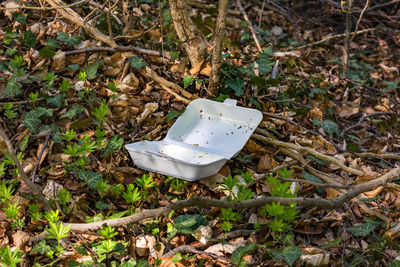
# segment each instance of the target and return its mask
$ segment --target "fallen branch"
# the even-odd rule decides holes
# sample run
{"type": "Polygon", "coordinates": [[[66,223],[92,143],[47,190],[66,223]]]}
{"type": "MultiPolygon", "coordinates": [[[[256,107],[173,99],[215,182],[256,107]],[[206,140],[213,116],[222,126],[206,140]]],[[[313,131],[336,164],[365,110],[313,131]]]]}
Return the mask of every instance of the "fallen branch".
{"type": "MultiPolygon", "coordinates": [[[[318,152],[311,148],[289,143],[284,142],[267,137],[261,135],[255,134],[254,133],[251,137],[262,142],[275,145],[279,147],[282,147],[291,149],[297,151],[301,153],[305,153],[310,154],[316,157],[333,163],[345,171],[355,175],[360,176],[364,174],[364,172],[350,167],[348,167],[341,162],[336,158],[322,154],[322,153],[318,152]]],[[[260,133],[260,129],[256,129],[256,133],[260,133]]]]}
{"type": "Polygon", "coordinates": [[[163,57],[171,61],[171,57],[167,54],[161,55],[163,54],[158,51],[150,50],[132,46],[118,46],[114,47],[89,47],[91,48],[73,50],[64,52],[66,56],[67,56],[84,53],[105,52],[109,52],[113,53],[118,52],[129,52],[133,51],[142,54],[146,55],[153,56],[163,57]]]}
{"type": "MultiPolygon", "coordinates": [[[[70,8],[65,8],[63,9],[57,9],[58,13],[59,11],[63,17],[75,24],[81,27],[91,35],[96,38],[96,39],[101,41],[114,48],[118,46],[116,42],[111,38],[110,37],[105,35],[101,32],[95,28],[84,22],[83,18],[80,15],[70,8]]],[[[61,0],[44,0],[48,3],[54,8],[62,6],[66,6],[65,5],[61,0]]]]}
{"type": "MultiPolygon", "coordinates": [[[[172,210],[177,211],[185,208],[194,206],[207,207],[214,207],[238,209],[242,209],[260,207],[273,202],[279,202],[283,205],[287,205],[291,203],[296,203],[300,206],[305,207],[318,207],[328,209],[335,209],[341,206],[347,201],[364,192],[370,191],[380,186],[382,186],[390,182],[395,178],[400,176],[400,167],[392,170],[374,180],[358,185],[353,186],[348,192],[334,199],[329,200],[325,199],[307,198],[291,198],[269,197],[263,197],[239,202],[215,199],[208,199],[195,196],[191,199],[187,200],[183,200],[172,203],[167,206],[149,210],[145,210],[135,214],[125,217],[100,221],[91,223],[73,223],[69,224],[72,232],[83,233],[100,230],[104,224],[113,227],[126,225],[140,221],[149,218],[154,218],[168,215],[172,210]]],[[[47,232],[44,232],[39,235],[30,239],[31,242],[39,241],[47,236],[47,232]]]]}
{"type": "Polygon", "coordinates": [[[42,10],[40,11],[49,10],[60,9],[64,9],[82,4],[90,0],[83,0],[70,4],[66,5],[62,5],[55,7],[40,7],[22,6],[6,8],[0,8],[0,10],[6,10],[19,9],[36,10],[42,10]]]}
{"type": "Polygon", "coordinates": [[[1,125],[0,126],[0,135],[6,144],[6,145],[11,156],[19,172],[20,176],[24,183],[25,183],[30,187],[40,203],[42,203],[46,211],[50,211],[51,207],[48,202],[45,198],[44,196],[34,183],[31,181],[25,172],[17,156],[9,138],[8,137],[1,125]]]}

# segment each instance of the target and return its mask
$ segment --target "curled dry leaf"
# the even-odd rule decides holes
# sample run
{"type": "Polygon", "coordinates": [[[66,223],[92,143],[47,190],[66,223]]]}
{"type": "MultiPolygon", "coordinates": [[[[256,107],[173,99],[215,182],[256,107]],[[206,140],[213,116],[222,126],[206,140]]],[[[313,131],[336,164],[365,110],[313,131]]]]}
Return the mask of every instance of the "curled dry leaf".
{"type": "Polygon", "coordinates": [[[61,71],[65,69],[65,52],[60,51],[59,50],[53,58],[53,63],[52,68],[57,71],[61,71]]]}
{"type": "Polygon", "coordinates": [[[158,103],[147,103],[146,105],[145,103],[145,108],[143,112],[137,117],[137,124],[139,125],[145,120],[158,109],[159,106],[158,103]]]}
{"type": "Polygon", "coordinates": [[[63,187],[62,185],[50,179],[49,179],[45,187],[42,192],[45,197],[49,200],[51,199],[55,199],[63,187]]]}
{"type": "Polygon", "coordinates": [[[310,255],[308,255],[304,254],[300,256],[300,260],[302,263],[303,264],[309,266],[321,266],[328,265],[330,258],[330,253],[324,252],[326,253],[318,253],[310,255]]]}
{"type": "Polygon", "coordinates": [[[27,233],[23,231],[17,230],[19,231],[13,232],[12,236],[13,244],[14,247],[21,247],[21,245],[25,244],[29,241],[30,237],[31,236],[27,233]]]}
{"type": "Polygon", "coordinates": [[[149,247],[147,246],[147,242],[145,236],[143,235],[139,235],[136,239],[136,254],[140,256],[140,257],[147,256],[149,253],[149,247]]]}
{"type": "Polygon", "coordinates": [[[312,136],[311,138],[313,146],[314,149],[319,152],[330,155],[336,155],[337,153],[337,151],[333,144],[332,144],[325,140],[322,136],[318,135],[319,136],[312,136]]]}
{"type": "Polygon", "coordinates": [[[206,244],[208,241],[212,236],[212,228],[209,226],[200,225],[195,231],[195,234],[192,235],[201,243],[204,244],[206,244]]]}
{"type": "Polygon", "coordinates": [[[278,166],[278,164],[272,156],[268,154],[264,154],[259,160],[257,166],[258,170],[263,171],[267,171],[272,169],[278,166]]]}

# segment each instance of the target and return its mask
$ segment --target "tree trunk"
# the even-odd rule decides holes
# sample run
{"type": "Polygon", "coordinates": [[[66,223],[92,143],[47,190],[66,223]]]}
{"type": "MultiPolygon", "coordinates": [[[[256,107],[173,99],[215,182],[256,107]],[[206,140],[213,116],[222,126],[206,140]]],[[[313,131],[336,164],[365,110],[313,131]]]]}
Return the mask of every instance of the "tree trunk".
{"type": "Polygon", "coordinates": [[[185,0],[169,0],[171,13],[175,29],[177,33],[178,37],[187,53],[192,66],[193,67],[197,65],[207,58],[207,48],[201,36],[199,31],[195,25],[194,25],[189,16],[185,0]]]}
{"type": "Polygon", "coordinates": [[[229,0],[219,0],[218,14],[215,33],[213,42],[212,65],[212,70],[211,75],[209,81],[208,93],[212,96],[216,96],[218,92],[218,85],[220,74],[220,68],[222,64],[221,60],[221,56],[223,47],[223,42],[225,35],[226,23],[227,11],[229,0]]]}

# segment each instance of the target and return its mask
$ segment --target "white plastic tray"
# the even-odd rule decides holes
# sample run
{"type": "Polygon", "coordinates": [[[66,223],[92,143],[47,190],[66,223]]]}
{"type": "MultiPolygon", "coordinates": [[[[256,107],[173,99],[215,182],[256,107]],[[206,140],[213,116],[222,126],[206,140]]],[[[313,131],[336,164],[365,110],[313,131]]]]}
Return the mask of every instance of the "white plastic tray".
{"type": "Polygon", "coordinates": [[[227,160],[238,154],[262,119],[262,115],[260,111],[236,106],[236,100],[228,99],[221,103],[205,99],[198,99],[191,102],[187,107],[186,111],[177,120],[168,132],[164,140],[155,142],[145,141],[138,142],[124,146],[129,152],[135,164],[140,168],[156,172],[190,181],[194,181],[217,173],[227,160]]]}

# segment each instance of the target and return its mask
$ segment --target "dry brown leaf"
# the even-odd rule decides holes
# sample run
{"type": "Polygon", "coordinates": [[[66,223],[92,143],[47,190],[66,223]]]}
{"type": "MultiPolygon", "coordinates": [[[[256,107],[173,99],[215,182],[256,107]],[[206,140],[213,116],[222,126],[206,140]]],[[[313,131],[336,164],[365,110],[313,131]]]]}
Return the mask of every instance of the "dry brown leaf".
{"type": "Polygon", "coordinates": [[[358,113],[359,113],[360,110],[359,107],[343,106],[339,107],[336,107],[335,109],[337,114],[341,117],[348,118],[358,113]]]}
{"type": "Polygon", "coordinates": [[[66,172],[62,167],[53,166],[46,170],[46,173],[50,175],[52,179],[57,179],[62,177],[65,176],[66,172]]]}
{"type": "Polygon", "coordinates": [[[267,171],[272,169],[278,166],[278,164],[272,156],[268,154],[264,154],[259,160],[257,165],[257,169],[261,171],[267,171]]]}
{"type": "Polygon", "coordinates": [[[27,233],[23,231],[17,230],[19,231],[13,232],[12,236],[13,244],[14,247],[21,247],[22,244],[26,244],[29,240],[30,239],[30,235],[27,233]]]}
{"type": "Polygon", "coordinates": [[[267,152],[265,151],[267,150],[258,144],[258,143],[251,139],[249,139],[245,146],[245,149],[250,153],[254,153],[259,154],[267,152]]]}
{"type": "Polygon", "coordinates": [[[136,239],[136,251],[137,255],[142,256],[140,257],[147,256],[149,253],[149,248],[148,248],[146,239],[144,235],[139,235],[136,239]]]}
{"type": "Polygon", "coordinates": [[[57,71],[61,71],[65,69],[65,52],[60,51],[59,50],[53,58],[53,61],[52,68],[57,71]]]}
{"type": "Polygon", "coordinates": [[[321,122],[322,121],[323,115],[323,113],[317,108],[315,108],[311,110],[310,111],[307,116],[309,116],[309,118],[312,122],[314,119],[314,118],[318,118],[321,122]]]}
{"type": "Polygon", "coordinates": [[[376,189],[371,191],[365,192],[364,193],[368,198],[372,198],[375,197],[381,193],[381,192],[384,188],[385,187],[381,186],[377,188],[376,189]]]}
{"type": "Polygon", "coordinates": [[[327,195],[326,197],[329,201],[329,199],[333,199],[337,197],[339,194],[339,192],[338,191],[334,189],[329,188],[327,189],[326,190],[327,195]]]}
{"type": "Polygon", "coordinates": [[[327,141],[321,136],[320,135],[316,136],[313,135],[311,138],[313,145],[316,151],[326,154],[330,155],[334,155],[337,154],[337,151],[333,144],[332,144],[327,141]]]}
{"type": "Polygon", "coordinates": [[[209,226],[200,225],[195,231],[195,234],[192,234],[199,242],[205,245],[209,240],[212,236],[212,234],[213,232],[211,227],[209,226]]]}
{"type": "Polygon", "coordinates": [[[162,261],[161,265],[158,266],[162,267],[176,267],[176,266],[173,262],[172,260],[173,256],[169,257],[162,257],[160,258],[162,261]]]}
{"type": "Polygon", "coordinates": [[[200,72],[201,69],[204,62],[204,60],[202,61],[195,66],[191,69],[190,69],[189,73],[192,75],[194,75],[200,72]]]}
{"type": "Polygon", "coordinates": [[[200,74],[204,75],[209,77],[211,74],[212,69],[211,65],[207,62],[205,66],[203,66],[200,72],[200,74]]]}
{"type": "Polygon", "coordinates": [[[368,166],[362,165],[361,168],[364,173],[363,175],[356,178],[356,184],[359,184],[367,182],[376,178],[379,174],[376,172],[372,171],[370,166],[368,166]]]}

